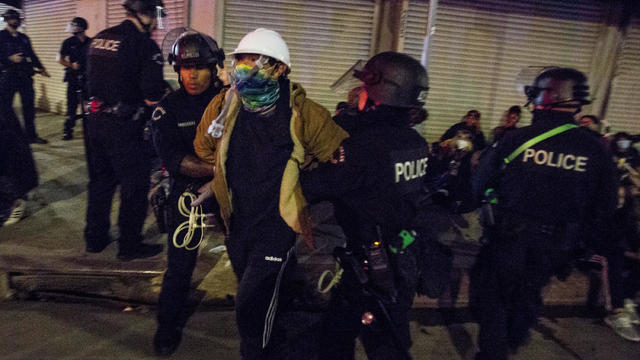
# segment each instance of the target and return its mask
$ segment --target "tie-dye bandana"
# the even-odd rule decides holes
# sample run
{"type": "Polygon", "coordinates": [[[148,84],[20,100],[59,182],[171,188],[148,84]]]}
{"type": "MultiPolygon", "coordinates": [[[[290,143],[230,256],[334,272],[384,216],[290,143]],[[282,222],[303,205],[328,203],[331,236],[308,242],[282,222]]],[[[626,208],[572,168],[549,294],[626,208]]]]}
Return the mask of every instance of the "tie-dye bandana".
{"type": "Polygon", "coordinates": [[[265,67],[256,71],[253,67],[244,64],[236,65],[234,72],[236,88],[242,100],[245,109],[252,112],[261,112],[271,107],[279,99],[279,83],[277,78],[274,73],[275,66],[265,67]]]}

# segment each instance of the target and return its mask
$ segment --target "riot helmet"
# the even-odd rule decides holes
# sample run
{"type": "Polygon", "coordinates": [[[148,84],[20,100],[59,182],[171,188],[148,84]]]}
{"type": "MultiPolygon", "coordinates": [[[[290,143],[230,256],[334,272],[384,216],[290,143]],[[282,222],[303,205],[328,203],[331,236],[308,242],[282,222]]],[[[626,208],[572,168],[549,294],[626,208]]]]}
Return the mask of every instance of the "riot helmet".
{"type": "Polygon", "coordinates": [[[207,66],[212,69],[213,74],[217,73],[215,67],[217,65],[223,69],[225,56],[223,49],[220,48],[215,40],[208,35],[193,31],[187,31],[179,36],[173,44],[171,52],[167,56],[167,62],[174,67],[174,71],[179,72],[179,67],[190,67],[207,66]]]}
{"type": "Polygon", "coordinates": [[[123,4],[128,16],[132,16],[136,18],[147,32],[151,30],[149,25],[146,24],[140,20],[139,15],[143,15],[152,18],[156,18],[158,23],[158,28],[163,29],[162,18],[166,16],[162,0],[126,0],[123,4]]]}
{"type": "Polygon", "coordinates": [[[7,9],[2,15],[4,19],[5,22],[11,27],[15,29],[17,29],[21,24],[22,19],[20,14],[17,10],[13,9],[7,9]],[[18,20],[17,23],[10,23],[10,20],[18,20]]]}
{"type": "Polygon", "coordinates": [[[408,55],[395,52],[384,52],[374,56],[367,62],[362,70],[354,72],[354,76],[362,81],[368,98],[374,102],[390,106],[409,108],[422,108],[425,104],[426,96],[428,89],[428,75],[426,70],[419,62],[408,55]]]}
{"type": "Polygon", "coordinates": [[[67,26],[66,31],[75,35],[83,32],[87,30],[88,28],[88,24],[86,20],[84,18],[80,17],[74,17],[67,26]]]}
{"type": "Polygon", "coordinates": [[[588,98],[589,94],[589,89],[586,76],[580,71],[570,68],[563,68],[555,67],[546,70],[536,77],[532,86],[526,86],[525,91],[528,101],[527,105],[531,102],[534,106],[534,110],[544,110],[573,111],[577,113],[583,105],[592,103],[588,98]]]}

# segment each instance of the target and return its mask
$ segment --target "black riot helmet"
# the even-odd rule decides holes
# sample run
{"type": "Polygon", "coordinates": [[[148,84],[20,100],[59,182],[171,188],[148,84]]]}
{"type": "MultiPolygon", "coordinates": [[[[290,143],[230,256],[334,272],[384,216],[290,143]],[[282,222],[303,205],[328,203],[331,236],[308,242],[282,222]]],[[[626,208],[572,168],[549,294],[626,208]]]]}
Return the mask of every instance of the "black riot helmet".
{"type": "Polygon", "coordinates": [[[68,25],[67,28],[67,32],[69,32],[73,34],[77,34],[86,31],[88,28],[88,23],[84,18],[80,17],[74,17],[68,25]]]}
{"type": "Polygon", "coordinates": [[[2,15],[4,19],[5,22],[9,22],[9,20],[19,20],[21,23],[21,16],[19,12],[17,10],[13,9],[7,9],[2,15]]]}
{"type": "Polygon", "coordinates": [[[162,0],[126,0],[123,4],[129,15],[136,16],[134,15],[140,14],[145,15],[151,17],[156,17],[158,14],[162,17],[166,16],[162,0]]]}
{"type": "Polygon", "coordinates": [[[553,67],[544,71],[536,77],[532,86],[525,86],[525,93],[529,103],[534,104],[534,110],[573,109],[578,112],[583,104],[590,104],[589,95],[589,89],[586,76],[580,71],[570,68],[553,67]]]}
{"type": "Polygon", "coordinates": [[[220,48],[215,40],[208,35],[193,31],[187,31],[179,36],[173,44],[171,53],[167,54],[167,62],[174,66],[174,71],[179,72],[180,67],[189,67],[206,66],[211,68],[213,74],[216,74],[215,67],[217,65],[223,69],[225,56],[224,51],[220,48]]]}
{"type": "Polygon", "coordinates": [[[21,19],[20,14],[17,10],[13,9],[9,9],[5,11],[2,16],[3,16],[5,22],[12,19],[21,19]]]}
{"type": "Polygon", "coordinates": [[[365,90],[369,98],[375,102],[390,106],[410,108],[422,108],[425,103],[428,86],[428,77],[426,69],[416,60],[405,54],[394,52],[384,52],[374,56],[367,62],[362,70],[354,72],[354,76],[363,81],[365,90]]]}

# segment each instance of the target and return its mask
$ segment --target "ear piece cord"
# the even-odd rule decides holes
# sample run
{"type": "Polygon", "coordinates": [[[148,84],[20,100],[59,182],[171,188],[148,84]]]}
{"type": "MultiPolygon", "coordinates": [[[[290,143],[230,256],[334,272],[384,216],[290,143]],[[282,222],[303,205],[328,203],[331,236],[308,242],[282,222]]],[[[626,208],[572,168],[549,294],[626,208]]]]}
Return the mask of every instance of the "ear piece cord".
{"type": "Polygon", "coordinates": [[[181,223],[176,229],[173,234],[173,245],[177,248],[184,248],[187,250],[194,250],[200,248],[200,249],[206,246],[206,240],[204,236],[204,228],[213,227],[213,225],[206,224],[207,215],[203,213],[202,206],[192,207],[189,204],[197,199],[194,194],[185,191],[180,197],[178,201],[178,211],[184,216],[189,218],[188,220],[181,223]],[[193,239],[194,231],[199,228],[201,228],[200,237],[196,245],[190,246],[193,239]],[[182,239],[182,242],[179,242],[179,235],[182,231],[186,230],[186,233],[182,239]],[[188,206],[185,201],[187,197],[190,199],[188,206]]]}

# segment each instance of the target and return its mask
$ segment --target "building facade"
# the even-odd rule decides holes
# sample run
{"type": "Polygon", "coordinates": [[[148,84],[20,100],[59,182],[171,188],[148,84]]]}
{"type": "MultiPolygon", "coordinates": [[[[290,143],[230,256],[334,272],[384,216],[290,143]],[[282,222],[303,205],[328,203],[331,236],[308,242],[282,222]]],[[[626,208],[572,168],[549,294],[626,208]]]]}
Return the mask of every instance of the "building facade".
{"type": "MultiPolygon", "coordinates": [[[[633,1],[575,0],[570,1],[538,0],[263,0],[163,0],[167,12],[166,29],[154,33],[154,39],[161,45],[168,30],[178,27],[189,27],[212,35],[229,54],[243,35],[257,27],[266,27],[280,32],[289,46],[292,60],[292,79],[303,84],[310,96],[332,111],[337,103],[345,99],[346,93],[331,90],[330,85],[357,61],[386,50],[403,51],[421,60],[428,66],[431,89],[427,102],[430,115],[419,131],[432,142],[471,108],[482,112],[482,127],[486,134],[497,125],[503,112],[512,105],[524,105],[523,84],[531,80],[528,70],[550,65],[575,67],[588,75],[595,102],[584,111],[599,115],[610,123],[612,131],[640,132],[640,122],[635,119],[640,110],[640,102],[634,101],[640,91],[640,16],[633,1]]],[[[24,0],[22,8],[25,18],[24,32],[30,36],[36,52],[51,74],[51,78],[35,77],[36,105],[41,109],[63,113],[66,99],[62,68],[56,58],[61,42],[70,35],[64,32],[67,22],[74,16],[84,16],[91,24],[88,32],[91,36],[106,27],[119,23],[124,17],[121,0],[24,0]]],[[[165,78],[176,80],[174,71],[166,65],[165,78]]],[[[531,117],[524,110],[522,123],[527,124],[531,117]]],[[[0,11],[4,12],[8,5],[0,4],[0,11]]]]}

